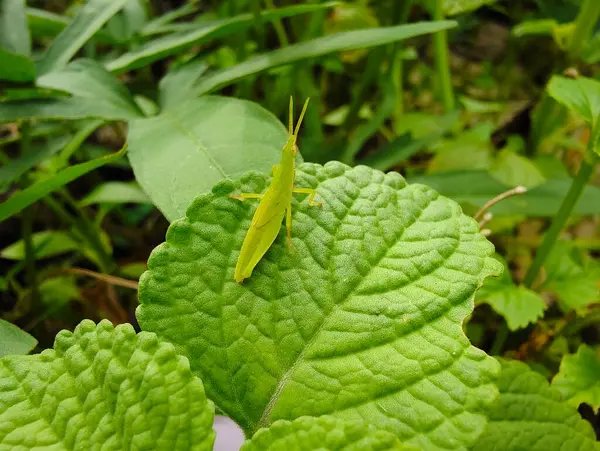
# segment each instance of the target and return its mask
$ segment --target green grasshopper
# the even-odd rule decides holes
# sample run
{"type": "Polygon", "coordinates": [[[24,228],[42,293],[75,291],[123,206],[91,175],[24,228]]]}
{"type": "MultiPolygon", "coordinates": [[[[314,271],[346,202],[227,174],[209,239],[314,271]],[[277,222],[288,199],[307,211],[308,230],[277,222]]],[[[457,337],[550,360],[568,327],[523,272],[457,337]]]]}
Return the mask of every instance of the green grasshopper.
{"type": "Polygon", "coordinates": [[[306,188],[294,188],[295,172],[295,157],[298,150],[296,143],[299,130],[308,105],[309,98],[305,103],[295,129],[293,129],[293,100],[290,96],[289,113],[289,136],[282,150],[280,163],[273,166],[273,176],[270,184],[264,193],[242,193],[238,195],[231,195],[230,197],[241,200],[250,199],[261,199],[242,245],[235,270],[234,279],[239,283],[251,276],[253,270],[275,240],[279,232],[283,218],[286,217],[287,238],[286,243],[289,249],[291,245],[292,212],[291,201],[293,193],[309,194],[308,204],[321,206],[322,203],[314,201],[316,190],[306,188]]]}

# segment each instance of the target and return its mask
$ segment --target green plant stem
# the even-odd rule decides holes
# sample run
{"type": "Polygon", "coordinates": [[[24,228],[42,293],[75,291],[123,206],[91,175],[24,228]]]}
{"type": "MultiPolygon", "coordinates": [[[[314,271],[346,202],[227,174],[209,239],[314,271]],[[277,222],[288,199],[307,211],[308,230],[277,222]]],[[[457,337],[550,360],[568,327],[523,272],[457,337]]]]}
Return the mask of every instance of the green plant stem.
{"type": "MultiPolygon", "coordinates": [[[[37,282],[35,250],[33,243],[33,226],[34,216],[33,205],[23,211],[22,224],[22,233],[24,242],[25,254],[25,265],[27,282],[31,290],[31,297],[33,305],[37,305],[39,298],[39,288],[37,282]]],[[[31,143],[30,124],[23,121],[20,132],[21,138],[20,144],[21,150],[21,155],[28,155],[31,151],[31,143]]],[[[24,177],[23,181],[27,180],[24,177]]]]}
{"type": "Polygon", "coordinates": [[[495,339],[490,349],[489,354],[493,356],[495,355],[497,356],[501,355],[502,349],[507,338],[509,331],[506,322],[502,322],[498,329],[496,333],[495,339]]]}
{"type": "MultiPolygon", "coordinates": [[[[74,227],[79,232],[80,236],[72,236],[77,240],[82,238],[86,241],[90,248],[96,252],[100,260],[99,263],[101,272],[108,273],[113,270],[116,265],[113,261],[111,257],[106,251],[96,232],[93,227],[87,227],[84,221],[72,216],[63,205],[51,196],[46,196],[43,201],[62,221],[74,227]]],[[[79,206],[76,211],[80,211],[79,206]]]]}
{"type": "MultiPolygon", "coordinates": [[[[273,26],[277,35],[279,42],[281,47],[285,47],[289,45],[289,40],[282,22],[280,18],[273,21],[273,26]]],[[[266,6],[270,9],[275,9],[275,4],[274,6],[273,0],[265,0],[266,6]]]]}
{"type": "Polygon", "coordinates": [[[524,285],[529,288],[532,286],[540,270],[558,238],[559,234],[562,230],[595,168],[600,156],[593,151],[593,140],[590,140],[588,147],[589,153],[591,156],[591,161],[583,161],[580,169],[573,181],[568,192],[563,201],[557,214],[553,220],[551,225],[545,235],[542,243],[536,254],[534,259],[524,278],[524,285]]]}
{"type": "Polygon", "coordinates": [[[585,44],[589,39],[594,28],[600,17],[600,1],[596,0],[584,0],[581,6],[575,22],[575,29],[571,38],[568,51],[571,58],[576,59],[580,56],[582,50],[585,44]]]}
{"type": "MultiPolygon", "coordinates": [[[[396,43],[392,48],[391,57],[390,57],[392,68],[392,77],[395,94],[395,101],[394,116],[395,122],[399,121],[404,111],[403,102],[403,89],[404,67],[402,55],[402,51],[404,47],[402,43],[396,43]]],[[[412,0],[404,0],[399,7],[395,6],[399,3],[394,2],[394,8],[392,12],[393,21],[393,25],[399,25],[407,22],[412,4],[412,0]]]]}
{"type": "MultiPolygon", "coordinates": [[[[455,109],[455,100],[451,80],[449,64],[449,57],[447,31],[443,30],[435,33],[433,36],[435,62],[443,104],[447,113],[455,109]]],[[[443,9],[443,0],[434,0],[433,21],[444,20],[443,9]]]]}

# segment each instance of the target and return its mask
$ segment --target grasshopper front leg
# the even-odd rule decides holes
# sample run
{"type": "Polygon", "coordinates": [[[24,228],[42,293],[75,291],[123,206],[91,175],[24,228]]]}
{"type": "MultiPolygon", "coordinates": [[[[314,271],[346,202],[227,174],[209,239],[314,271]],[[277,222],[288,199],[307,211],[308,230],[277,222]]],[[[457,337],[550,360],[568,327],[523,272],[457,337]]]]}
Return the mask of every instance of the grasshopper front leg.
{"type": "Polygon", "coordinates": [[[316,190],[315,189],[305,188],[293,188],[292,192],[302,194],[309,194],[308,200],[308,204],[311,206],[323,206],[322,202],[313,201],[316,194],[316,190]]]}

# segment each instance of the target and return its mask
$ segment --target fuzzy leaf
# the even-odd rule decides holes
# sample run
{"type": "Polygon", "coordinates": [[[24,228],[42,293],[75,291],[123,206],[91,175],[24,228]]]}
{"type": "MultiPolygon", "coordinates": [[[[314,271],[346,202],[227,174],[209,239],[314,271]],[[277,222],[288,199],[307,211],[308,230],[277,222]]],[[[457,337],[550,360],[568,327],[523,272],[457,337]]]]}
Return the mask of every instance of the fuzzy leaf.
{"type": "Polygon", "coordinates": [[[311,451],[315,450],[330,451],[417,451],[417,449],[410,446],[404,446],[395,435],[389,432],[371,428],[362,421],[346,421],[329,416],[316,417],[302,417],[291,422],[283,420],[276,421],[271,427],[259,430],[252,439],[244,444],[240,451],[311,451]]]}
{"type": "Polygon", "coordinates": [[[0,362],[0,450],[52,449],[56,450],[125,449],[150,450],[212,450],[214,435],[212,428],[214,406],[206,399],[202,383],[191,374],[188,361],[175,353],[173,346],[159,341],[154,334],[143,332],[137,335],[131,325],[114,326],[105,319],[97,325],[86,319],[73,332],[63,331],[57,335],[54,348],[37,355],[3,357],[0,362]]]}
{"type": "Polygon", "coordinates": [[[364,419],[397,435],[402,441],[429,450],[465,450],[481,432],[485,423],[483,411],[497,395],[492,381],[499,367],[495,360],[469,344],[461,325],[473,308],[473,294],[485,277],[501,271],[501,265],[490,257],[494,247],[479,233],[476,221],[462,214],[460,206],[423,185],[408,185],[398,173],[387,174],[362,166],[351,168],[336,161],[325,165],[301,164],[296,171],[296,186],[316,188],[322,208],[308,206],[299,195],[293,201],[292,253],[286,247],[284,229],[243,286],[233,282],[234,266],[257,202],[230,199],[230,192],[263,192],[269,180],[264,174],[249,173],[236,182],[224,181],[191,203],[186,217],[171,224],[166,242],[154,250],[148,262],[149,271],[140,278],[138,320],[142,328],[158,333],[190,358],[193,371],[203,379],[209,396],[250,435],[277,420],[330,414],[346,420],[364,419]]]}
{"type": "Polygon", "coordinates": [[[485,430],[471,451],[547,451],[552,450],[567,451],[596,450],[600,449],[590,424],[581,419],[576,409],[563,401],[560,393],[549,385],[545,377],[531,369],[524,363],[516,361],[502,361],[502,373],[497,383],[500,394],[489,414],[489,421],[485,430]]]}
{"type": "Polygon", "coordinates": [[[552,386],[561,392],[566,400],[577,408],[582,403],[587,403],[597,411],[600,406],[600,359],[596,350],[584,344],[580,346],[576,354],[564,356],[560,366],[560,369],[552,381],[552,386]]]}

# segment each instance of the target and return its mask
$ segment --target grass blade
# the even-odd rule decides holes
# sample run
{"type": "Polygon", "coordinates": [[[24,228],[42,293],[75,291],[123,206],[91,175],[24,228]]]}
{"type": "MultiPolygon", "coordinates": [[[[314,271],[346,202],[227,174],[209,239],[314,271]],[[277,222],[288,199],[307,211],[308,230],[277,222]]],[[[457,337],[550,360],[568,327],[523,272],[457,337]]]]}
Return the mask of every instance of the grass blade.
{"type": "Polygon", "coordinates": [[[123,7],[127,0],[91,0],[86,3],[68,26],[52,43],[43,55],[37,65],[38,74],[44,74],[64,67],[69,61],[94,34],[113,16],[123,7]]]}
{"type": "Polygon", "coordinates": [[[120,150],[110,155],[72,166],[61,171],[49,179],[36,183],[22,191],[16,194],[0,205],[0,222],[10,217],[59,188],[87,173],[112,161],[122,157],[125,154],[127,145],[120,150]]]}
{"type": "Polygon", "coordinates": [[[439,21],[437,22],[423,22],[406,25],[368,29],[339,33],[299,43],[264,54],[255,56],[235,66],[221,70],[200,79],[195,89],[195,95],[204,94],[231,84],[249,75],[254,74],[276,67],[332,53],[382,45],[451,28],[457,25],[455,21],[439,21]]]}

